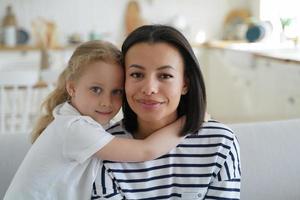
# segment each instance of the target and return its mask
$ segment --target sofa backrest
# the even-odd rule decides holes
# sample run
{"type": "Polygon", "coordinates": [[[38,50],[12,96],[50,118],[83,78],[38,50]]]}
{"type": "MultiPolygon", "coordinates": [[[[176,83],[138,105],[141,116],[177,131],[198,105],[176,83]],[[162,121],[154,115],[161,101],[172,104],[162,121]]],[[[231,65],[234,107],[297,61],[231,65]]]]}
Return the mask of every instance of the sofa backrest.
{"type": "MultiPolygon", "coordinates": [[[[241,147],[242,174],[241,199],[244,200],[299,200],[300,198],[300,119],[290,120],[270,122],[235,124],[228,125],[233,129],[237,136],[241,147]]],[[[0,134],[0,199],[2,199],[17,169],[30,147],[29,137],[28,134],[0,134]]]]}
{"type": "Polygon", "coordinates": [[[231,124],[230,126],[236,134],[240,143],[242,168],[241,193],[241,200],[300,200],[300,119],[296,119],[294,120],[276,121],[259,123],[237,124],[231,124]]]}

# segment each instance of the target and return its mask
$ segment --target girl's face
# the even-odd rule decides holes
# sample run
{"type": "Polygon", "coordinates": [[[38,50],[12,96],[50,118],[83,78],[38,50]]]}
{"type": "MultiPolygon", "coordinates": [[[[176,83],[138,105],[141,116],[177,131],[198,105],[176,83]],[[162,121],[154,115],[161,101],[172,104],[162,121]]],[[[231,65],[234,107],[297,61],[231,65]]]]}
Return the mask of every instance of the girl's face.
{"type": "Polygon", "coordinates": [[[187,92],[187,85],[184,76],[184,62],[180,53],[176,48],[164,42],[152,44],[146,43],[139,43],[132,46],[128,51],[125,57],[125,70],[126,78],[125,84],[126,96],[128,103],[131,108],[137,115],[140,124],[141,121],[155,123],[155,121],[165,124],[172,122],[177,118],[177,107],[178,107],[181,95],[186,94],[187,92]]]}
{"type": "Polygon", "coordinates": [[[121,66],[117,64],[107,63],[102,61],[98,61],[88,65],[86,69],[83,73],[79,80],[75,82],[67,82],[67,90],[71,98],[71,104],[83,115],[92,117],[94,120],[103,125],[107,124],[118,112],[120,110],[122,103],[122,99],[124,79],[124,72],[121,66]]]}

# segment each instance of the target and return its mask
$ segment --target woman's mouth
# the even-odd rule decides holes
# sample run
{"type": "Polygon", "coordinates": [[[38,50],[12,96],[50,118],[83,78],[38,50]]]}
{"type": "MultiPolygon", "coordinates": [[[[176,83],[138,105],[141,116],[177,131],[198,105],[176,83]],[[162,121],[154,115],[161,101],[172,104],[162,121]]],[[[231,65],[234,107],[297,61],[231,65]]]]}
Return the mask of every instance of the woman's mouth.
{"type": "Polygon", "coordinates": [[[160,107],[164,102],[157,101],[155,100],[150,100],[140,99],[136,101],[144,108],[147,109],[156,109],[160,107]]]}

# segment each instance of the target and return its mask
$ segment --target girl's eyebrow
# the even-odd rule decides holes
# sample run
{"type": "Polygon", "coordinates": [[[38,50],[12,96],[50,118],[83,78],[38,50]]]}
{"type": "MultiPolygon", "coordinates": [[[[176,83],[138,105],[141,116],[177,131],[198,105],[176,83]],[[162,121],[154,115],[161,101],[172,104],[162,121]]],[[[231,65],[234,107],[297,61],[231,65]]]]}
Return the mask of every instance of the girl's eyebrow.
{"type": "MultiPolygon", "coordinates": [[[[166,65],[159,67],[158,70],[162,70],[167,69],[175,70],[175,68],[169,65],[166,65]]],[[[133,64],[128,67],[130,68],[137,68],[143,70],[145,70],[145,67],[142,66],[137,64],[133,64]]]]}
{"type": "Polygon", "coordinates": [[[90,84],[98,86],[102,86],[103,85],[99,82],[93,82],[90,84]]]}

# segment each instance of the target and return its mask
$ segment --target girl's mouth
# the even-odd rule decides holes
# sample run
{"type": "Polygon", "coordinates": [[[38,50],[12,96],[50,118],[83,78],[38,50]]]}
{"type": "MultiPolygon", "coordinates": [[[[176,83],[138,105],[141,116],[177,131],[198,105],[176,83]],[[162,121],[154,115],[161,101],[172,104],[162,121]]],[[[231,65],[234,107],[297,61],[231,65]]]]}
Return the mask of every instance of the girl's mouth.
{"type": "Polygon", "coordinates": [[[95,112],[102,115],[109,115],[113,112],[111,111],[98,111],[96,110],[95,112]]]}

